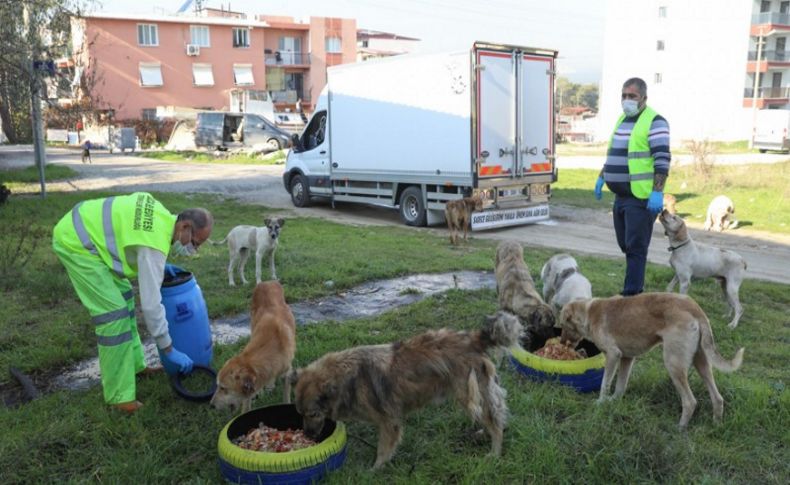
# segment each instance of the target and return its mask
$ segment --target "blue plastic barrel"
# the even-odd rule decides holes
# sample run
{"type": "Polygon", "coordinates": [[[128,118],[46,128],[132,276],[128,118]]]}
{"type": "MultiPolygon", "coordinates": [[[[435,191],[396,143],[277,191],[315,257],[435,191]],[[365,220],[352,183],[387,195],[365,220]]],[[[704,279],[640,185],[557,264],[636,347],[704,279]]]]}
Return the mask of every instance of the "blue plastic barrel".
{"type": "MultiPolygon", "coordinates": [[[[200,288],[193,274],[179,267],[167,264],[165,271],[165,276],[161,289],[162,302],[164,306],[173,347],[189,356],[196,364],[210,367],[213,355],[213,347],[207,307],[200,288]]],[[[178,374],[178,368],[169,365],[166,361],[162,360],[166,372],[171,375],[178,374]]]]}

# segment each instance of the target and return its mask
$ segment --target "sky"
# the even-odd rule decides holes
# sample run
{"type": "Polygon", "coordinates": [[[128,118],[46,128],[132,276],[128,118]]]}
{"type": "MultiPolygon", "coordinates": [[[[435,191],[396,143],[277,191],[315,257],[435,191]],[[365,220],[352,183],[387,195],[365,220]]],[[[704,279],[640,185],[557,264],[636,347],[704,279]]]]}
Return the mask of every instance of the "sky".
{"type": "MultiPolygon", "coordinates": [[[[432,52],[468,49],[475,40],[559,50],[558,73],[576,83],[600,83],[602,65],[605,0],[323,0],[208,0],[203,3],[209,7],[227,7],[250,14],[284,15],[302,18],[311,16],[356,18],[358,28],[383,31],[421,39],[419,52],[432,52]]],[[[104,12],[144,14],[148,13],[165,14],[175,13],[185,0],[98,0],[95,10],[104,12]]]]}

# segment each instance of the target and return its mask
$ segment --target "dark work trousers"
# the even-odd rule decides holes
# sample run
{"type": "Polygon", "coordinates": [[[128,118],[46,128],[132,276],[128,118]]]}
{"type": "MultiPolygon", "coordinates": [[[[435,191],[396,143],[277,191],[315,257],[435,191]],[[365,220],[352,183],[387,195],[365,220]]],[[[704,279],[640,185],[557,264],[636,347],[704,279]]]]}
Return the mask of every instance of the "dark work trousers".
{"type": "Polygon", "coordinates": [[[626,268],[624,284],[622,295],[626,296],[640,294],[643,290],[648,249],[650,242],[655,221],[655,217],[646,207],[648,201],[631,197],[616,196],[613,208],[613,219],[618,245],[626,256],[626,268]]]}

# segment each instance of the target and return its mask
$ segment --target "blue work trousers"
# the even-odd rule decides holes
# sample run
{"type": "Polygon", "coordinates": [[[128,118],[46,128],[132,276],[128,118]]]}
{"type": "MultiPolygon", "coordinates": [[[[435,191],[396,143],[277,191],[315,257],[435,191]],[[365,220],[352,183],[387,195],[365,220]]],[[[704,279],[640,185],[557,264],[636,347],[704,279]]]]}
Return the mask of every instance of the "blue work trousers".
{"type": "Polygon", "coordinates": [[[632,197],[616,196],[613,208],[613,220],[617,241],[621,250],[626,256],[626,270],[622,296],[639,295],[643,290],[648,249],[650,242],[655,221],[655,216],[646,207],[648,201],[632,197]]]}

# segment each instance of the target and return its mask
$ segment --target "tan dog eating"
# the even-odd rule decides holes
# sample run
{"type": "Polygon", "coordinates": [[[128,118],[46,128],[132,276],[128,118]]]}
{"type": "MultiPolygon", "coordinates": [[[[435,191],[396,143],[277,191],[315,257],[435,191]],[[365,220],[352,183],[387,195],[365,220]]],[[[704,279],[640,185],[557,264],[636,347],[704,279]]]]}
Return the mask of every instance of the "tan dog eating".
{"type": "Polygon", "coordinates": [[[613,378],[617,372],[618,377],[613,398],[618,398],[624,394],[635,358],[641,356],[657,345],[663,345],[664,364],[681,399],[682,411],[679,427],[686,427],[695,410],[697,402],[688,384],[688,369],[693,364],[706,385],[712,402],[714,419],[721,420],[725,403],[716,386],[711,367],[730,373],[738,369],[742,363],[744,348],[739,349],[732,360],[727,361],[717,351],[709,321],[699,305],[688,296],[670,293],[644,293],[636,296],[572,301],[562,309],[559,323],[562,329],[561,340],[576,346],[583,338],[592,341],[606,356],[603,380],[598,403],[606,400],[613,378]]]}
{"type": "Polygon", "coordinates": [[[273,388],[277,377],[283,377],[284,385],[284,402],[290,402],[290,381],[286,377],[290,370],[295,351],[295,320],[291,311],[285,300],[282,287],[276,280],[257,284],[253,292],[250,326],[251,330],[250,340],[241,352],[227,361],[217,375],[217,390],[211,400],[211,404],[214,408],[221,409],[229,408],[233,411],[240,409],[242,413],[250,410],[252,400],[264,387],[273,388]]]}
{"type": "Polygon", "coordinates": [[[447,202],[445,206],[445,215],[450,233],[450,240],[451,244],[458,244],[458,233],[463,229],[463,237],[466,242],[468,229],[471,222],[471,216],[473,212],[482,210],[483,206],[483,200],[479,197],[468,197],[447,202]]]}

